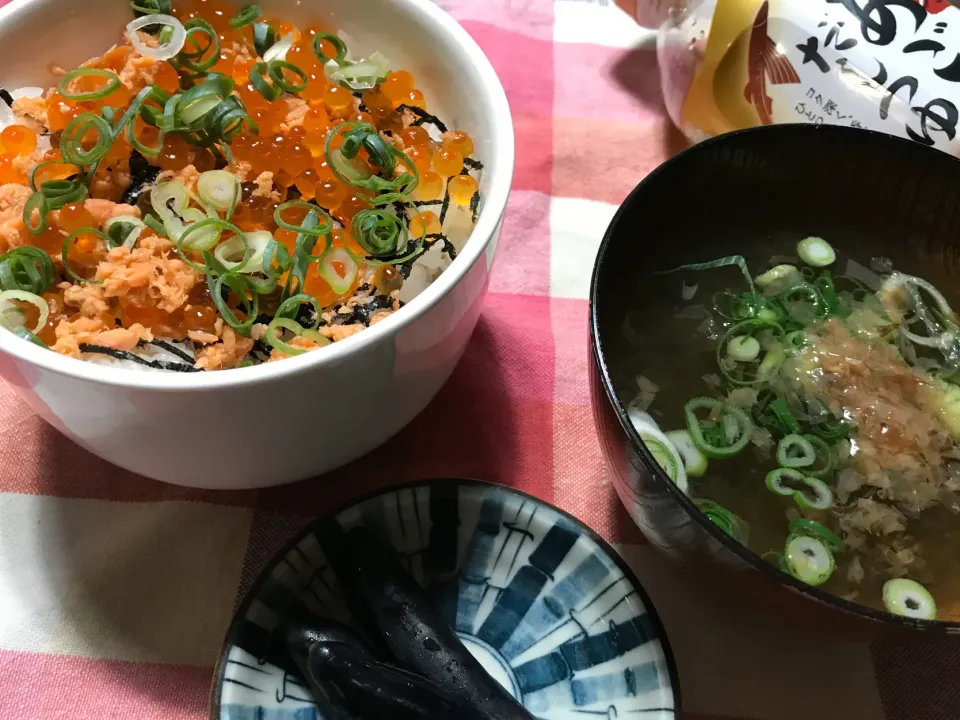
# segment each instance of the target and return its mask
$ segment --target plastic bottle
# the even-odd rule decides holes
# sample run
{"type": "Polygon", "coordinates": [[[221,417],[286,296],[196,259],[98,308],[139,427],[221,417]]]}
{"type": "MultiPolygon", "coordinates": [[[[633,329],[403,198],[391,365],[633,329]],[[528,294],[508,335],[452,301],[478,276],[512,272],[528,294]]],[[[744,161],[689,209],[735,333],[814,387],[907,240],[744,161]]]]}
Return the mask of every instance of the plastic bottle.
{"type": "Polygon", "coordinates": [[[686,0],[677,0],[658,31],[658,57],[666,106],[674,123],[693,141],[749,126],[792,122],[850,125],[898,135],[960,156],[960,9],[942,0],[686,0]]]}

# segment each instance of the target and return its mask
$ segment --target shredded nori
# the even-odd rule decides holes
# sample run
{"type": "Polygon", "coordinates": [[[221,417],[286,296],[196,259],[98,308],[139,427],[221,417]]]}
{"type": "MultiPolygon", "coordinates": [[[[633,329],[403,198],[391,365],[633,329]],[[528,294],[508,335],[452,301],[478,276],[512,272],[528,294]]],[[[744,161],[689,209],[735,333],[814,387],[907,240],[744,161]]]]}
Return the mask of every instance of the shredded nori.
{"type": "Polygon", "coordinates": [[[464,165],[468,168],[474,170],[483,170],[483,163],[479,161],[468,157],[463,159],[464,165]]]}
{"type": "Polygon", "coordinates": [[[472,197],[469,205],[472,215],[472,222],[475,224],[477,221],[479,213],[480,194],[478,190],[472,197]]]}
{"type": "Polygon", "coordinates": [[[86,343],[80,343],[79,348],[81,352],[101,354],[107,355],[122,360],[128,360],[155,369],[182,372],[202,372],[202,370],[191,365],[160,360],[152,361],[141,357],[131,352],[119,350],[112,348],[86,343]]]}
{"type": "Polygon", "coordinates": [[[154,339],[149,341],[141,341],[144,343],[151,344],[168,352],[178,357],[191,364],[195,362],[195,358],[191,356],[183,350],[166,341],[158,339],[154,339]]]}
{"type": "Polygon", "coordinates": [[[442,199],[437,199],[435,200],[426,200],[412,201],[412,205],[419,207],[435,205],[443,203],[442,199]]]}
{"type": "Polygon", "coordinates": [[[401,112],[407,109],[418,118],[411,124],[418,126],[427,123],[434,125],[441,133],[447,132],[447,127],[440,119],[433,115],[418,107],[404,104],[400,104],[396,109],[401,112]]]}
{"type": "Polygon", "coordinates": [[[387,295],[376,294],[367,304],[355,304],[351,309],[350,314],[335,312],[332,324],[337,325],[362,324],[369,327],[370,315],[378,310],[393,308],[394,299],[387,295]]]}
{"type": "Polygon", "coordinates": [[[148,163],[144,156],[137,151],[133,151],[129,159],[130,173],[132,183],[123,194],[121,202],[127,204],[136,206],[146,187],[154,183],[161,169],[148,163]]]}
{"type": "Polygon", "coordinates": [[[11,94],[4,88],[0,87],[0,98],[5,103],[12,109],[12,107],[14,100],[11,94]]]}
{"type": "Polygon", "coordinates": [[[449,209],[450,201],[449,189],[447,189],[444,196],[439,216],[439,221],[442,227],[445,220],[446,215],[449,209]]]}

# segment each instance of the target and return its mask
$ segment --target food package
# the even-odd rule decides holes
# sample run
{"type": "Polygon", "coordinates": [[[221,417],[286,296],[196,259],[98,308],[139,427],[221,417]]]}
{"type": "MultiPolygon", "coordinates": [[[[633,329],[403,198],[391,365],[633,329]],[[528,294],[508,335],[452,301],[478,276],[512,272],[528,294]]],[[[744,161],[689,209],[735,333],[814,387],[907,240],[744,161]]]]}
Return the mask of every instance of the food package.
{"type": "Polygon", "coordinates": [[[665,103],[674,122],[693,141],[741,128],[778,123],[832,124],[866,128],[912,139],[960,157],[960,9],[945,0],[689,0],[674,7],[658,33],[658,53],[665,103]]]}

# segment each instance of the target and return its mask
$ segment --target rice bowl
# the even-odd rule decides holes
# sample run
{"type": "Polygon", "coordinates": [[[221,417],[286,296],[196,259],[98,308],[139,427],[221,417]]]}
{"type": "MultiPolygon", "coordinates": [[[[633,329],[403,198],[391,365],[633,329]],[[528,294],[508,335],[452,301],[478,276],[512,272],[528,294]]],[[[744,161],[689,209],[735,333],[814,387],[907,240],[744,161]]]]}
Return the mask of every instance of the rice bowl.
{"type": "MultiPolygon", "coordinates": [[[[455,261],[410,303],[373,326],[319,351],[260,366],[220,373],[140,373],[126,368],[76,362],[2,332],[0,372],[44,418],[87,448],[118,465],[161,480],[210,487],[251,487],[292,481],[331,469],[374,447],[410,421],[449,376],[476,322],[512,173],[513,141],[509,112],[501,86],[487,60],[462,29],[430,3],[411,0],[392,4],[331,2],[313,16],[293,3],[263,3],[264,11],[305,24],[317,19],[347,29],[359,47],[380,47],[423,78],[423,94],[436,99],[436,114],[470,133],[485,164],[479,187],[485,199],[472,234],[455,261]],[[251,407],[288,418],[294,425],[309,418],[320,439],[308,454],[288,433],[276,432],[274,457],[223,463],[210,458],[230,454],[251,407]],[[351,412],[358,418],[384,394],[397,399],[368,424],[364,437],[348,432],[351,412]],[[302,399],[313,396],[344,411],[337,420],[319,424],[302,399]],[[182,456],[175,462],[162,450],[172,441],[182,456]],[[438,51],[450,60],[443,68],[429,61],[438,51]],[[416,38],[396,49],[389,43],[403,37],[416,38]]],[[[11,56],[0,82],[4,87],[43,87],[52,84],[46,70],[23,61],[25,48],[42,38],[44,46],[65,48],[58,63],[71,67],[109,47],[118,27],[129,21],[127,5],[104,1],[80,8],[53,0],[34,0],[0,10],[0,33],[11,56]],[[65,12],[90,32],[64,34],[49,18],[65,12]]],[[[172,361],[162,347],[150,355],[172,361]]]]}

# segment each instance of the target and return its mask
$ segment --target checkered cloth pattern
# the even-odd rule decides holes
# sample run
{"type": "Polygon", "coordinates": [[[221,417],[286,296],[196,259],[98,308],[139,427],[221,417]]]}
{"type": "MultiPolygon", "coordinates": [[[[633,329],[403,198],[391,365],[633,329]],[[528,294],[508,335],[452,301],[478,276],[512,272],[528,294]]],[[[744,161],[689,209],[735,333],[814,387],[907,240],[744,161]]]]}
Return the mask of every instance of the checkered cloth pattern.
{"type": "MultiPolygon", "coordinates": [[[[0,386],[0,716],[7,719],[206,718],[215,662],[234,607],[273,552],[310,518],[389,483],[439,476],[477,477],[517,487],[571,512],[616,545],[645,583],[665,624],[679,667],[683,706],[688,720],[934,720],[960,717],[960,639],[917,640],[874,646],[842,641],[761,616],[748,606],[734,612],[646,544],[625,514],[609,482],[593,426],[587,387],[587,290],[594,253],[617,206],[640,179],[684,144],[661,105],[654,33],[644,30],[610,0],[441,0],[488,54],[503,82],[512,107],[517,141],[516,176],[482,318],[460,365],[434,402],[401,434],[366,457],[326,477],[261,492],[213,493],[163,485],[114,468],[71,443],[36,417],[8,386],[0,386]]],[[[641,16],[658,3],[642,0],[641,16]]]]}

